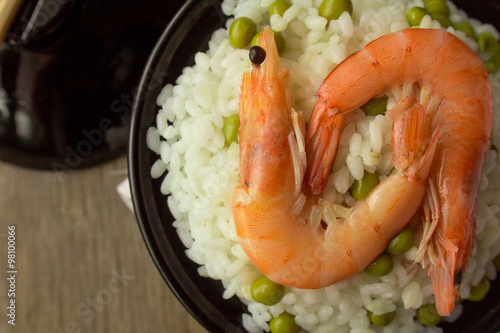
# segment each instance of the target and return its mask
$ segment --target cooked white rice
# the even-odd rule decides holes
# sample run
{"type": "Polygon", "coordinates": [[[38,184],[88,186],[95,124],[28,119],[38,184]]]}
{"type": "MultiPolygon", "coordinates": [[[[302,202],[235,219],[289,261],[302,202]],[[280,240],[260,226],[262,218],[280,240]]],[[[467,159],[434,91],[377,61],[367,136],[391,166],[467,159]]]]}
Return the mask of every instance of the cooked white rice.
{"type": "MultiPolygon", "coordinates": [[[[411,263],[417,253],[415,247],[402,256],[394,256],[394,270],[388,275],[380,278],[361,273],[349,279],[319,290],[302,290],[288,287],[280,304],[269,306],[254,302],[250,295],[250,284],[261,275],[250,261],[238,243],[231,211],[231,193],[239,183],[239,148],[237,142],[225,147],[222,129],[225,117],[238,113],[238,99],[242,73],[249,69],[248,50],[233,49],[228,42],[226,28],[214,32],[206,53],[198,53],[195,58],[195,65],[184,69],[175,86],[167,85],[157,99],[161,109],[157,116],[156,126],[148,131],[147,141],[149,148],[160,156],[151,169],[151,177],[160,178],[167,171],[160,190],[165,194],[180,238],[187,249],[185,254],[199,265],[199,274],[222,282],[225,289],[223,298],[238,297],[248,306],[249,315],[243,315],[243,323],[249,332],[269,331],[269,319],[286,311],[296,316],[296,321],[304,330],[314,332],[420,332],[424,327],[414,320],[416,309],[426,303],[434,302],[430,281],[423,269],[411,263]],[[376,328],[370,325],[366,310],[379,314],[396,311],[395,319],[385,328],[376,328]]],[[[292,0],[292,5],[281,18],[278,14],[268,19],[267,6],[274,0],[225,0],[222,7],[225,14],[234,17],[247,16],[256,22],[259,30],[270,24],[274,30],[283,32],[287,45],[281,61],[291,72],[292,105],[308,118],[316,100],[315,93],[326,75],[346,57],[382,35],[409,27],[405,14],[412,6],[423,6],[422,0],[353,0],[353,17],[346,13],[329,24],[317,13],[321,0],[292,0]]],[[[354,180],[362,178],[365,171],[386,175],[392,169],[391,122],[386,116],[367,117],[361,110],[347,116],[341,137],[338,153],[324,198],[339,204],[353,205],[355,201],[347,191],[354,180]]],[[[478,199],[476,241],[463,282],[460,296],[465,299],[469,296],[471,285],[478,284],[483,277],[493,280],[498,274],[491,260],[500,253],[500,173],[498,152],[491,150],[487,153],[478,199]]],[[[470,18],[449,1],[452,22],[468,20],[477,33],[488,31],[498,38],[498,32],[491,26],[470,18]]],[[[500,148],[500,100],[495,99],[492,144],[500,148]]],[[[490,76],[494,96],[500,96],[500,72],[490,76]]],[[[476,51],[477,43],[461,32],[447,28],[476,51]]],[[[426,16],[420,27],[441,29],[440,24],[426,16]]],[[[462,306],[458,303],[448,320],[454,320],[461,314],[462,306]]],[[[428,332],[440,332],[441,328],[426,328],[428,332]]]]}

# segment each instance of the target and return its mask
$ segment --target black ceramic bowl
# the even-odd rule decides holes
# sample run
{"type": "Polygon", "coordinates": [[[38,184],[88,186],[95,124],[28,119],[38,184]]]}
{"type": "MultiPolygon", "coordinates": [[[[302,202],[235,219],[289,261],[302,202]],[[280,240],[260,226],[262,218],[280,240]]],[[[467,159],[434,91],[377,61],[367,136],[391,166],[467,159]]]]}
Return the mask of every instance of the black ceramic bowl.
{"type": "MultiPolygon", "coordinates": [[[[192,315],[210,332],[244,332],[242,324],[242,314],[247,309],[236,297],[226,301],[222,298],[223,288],[220,282],[207,278],[200,277],[197,272],[198,265],[192,262],[185,256],[184,249],[172,224],[173,218],[169,211],[166,198],[160,191],[161,179],[153,180],[150,175],[150,168],[158,157],[146,147],[146,133],[149,127],[154,126],[158,110],[156,99],[162,87],[169,83],[174,83],[184,67],[193,64],[195,52],[207,50],[212,31],[224,26],[226,19],[220,8],[222,0],[191,0],[186,3],[162,35],[146,66],[133,109],[129,151],[129,177],[135,210],[141,231],[151,255],[160,273],[179,300],[192,315]]],[[[500,286],[498,281],[494,281],[490,292],[485,300],[479,303],[464,302],[464,315],[455,323],[441,325],[446,332],[498,332],[500,328],[500,286]]],[[[500,17],[500,6],[496,0],[471,3],[465,0],[456,0],[457,5],[467,11],[470,16],[498,26],[497,17],[500,17]]]]}

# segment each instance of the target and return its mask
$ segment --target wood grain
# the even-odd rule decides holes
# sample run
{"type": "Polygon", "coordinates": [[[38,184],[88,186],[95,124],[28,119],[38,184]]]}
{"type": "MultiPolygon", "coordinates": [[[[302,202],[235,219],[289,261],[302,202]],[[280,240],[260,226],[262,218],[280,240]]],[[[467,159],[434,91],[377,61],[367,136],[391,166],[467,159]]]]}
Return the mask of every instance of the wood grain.
{"type": "Polygon", "coordinates": [[[0,332],[40,332],[47,333],[80,332],[206,332],[188,313],[173,295],[159,274],[150,257],[141,235],[134,216],[120,199],[115,188],[126,176],[126,158],[121,158],[94,168],[66,173],[43,172],[23,169],[0,162],[0,252],[1,258],[0,303],[1,309],[0,332]],[[16,326],[7,324],[6,308],[8,300],[7,267],[7,228],[10,224],[16,226],[16,326]]]}

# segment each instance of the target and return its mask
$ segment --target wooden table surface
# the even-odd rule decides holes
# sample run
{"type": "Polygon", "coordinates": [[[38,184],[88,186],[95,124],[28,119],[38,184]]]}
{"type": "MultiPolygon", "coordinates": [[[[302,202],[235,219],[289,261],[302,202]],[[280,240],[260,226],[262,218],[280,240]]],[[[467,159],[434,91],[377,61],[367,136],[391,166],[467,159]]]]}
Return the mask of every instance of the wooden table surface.
{"type": "Polygon", "coordinates": [[[64,173],[36,171],[0,163],[0,264],[2,271],[0,281],[0,306],[1,310],[0,332],[38,332],[49,333],[118,332],[206,332],[188,313],[177,300],[164,282],[150,257],[133,214],[121,200],[115,189],[126,176],[126,158],[122,157],[90,169],[64,173]],[[8,296],[10,284],[7,278],[8,226],[15,226],[15,270],[15,297],[8,296]],[[7,307],[11,299],[15,299],[15,326],[8,324],[7,307]]]}

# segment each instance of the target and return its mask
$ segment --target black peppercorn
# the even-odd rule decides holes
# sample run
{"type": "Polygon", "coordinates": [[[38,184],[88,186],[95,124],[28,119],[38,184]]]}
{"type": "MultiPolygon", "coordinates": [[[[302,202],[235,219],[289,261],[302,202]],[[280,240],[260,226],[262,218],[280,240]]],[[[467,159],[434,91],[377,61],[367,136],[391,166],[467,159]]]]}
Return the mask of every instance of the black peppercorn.
{"type": "Polygon", "coordinates": [[[262,47],[258,46],[253,46],[250,50],[249,54],[249,58],[251,62],[255,65],[260,66],[264,61],[266,57],[266,53],[264,49],[262,47]]]}

